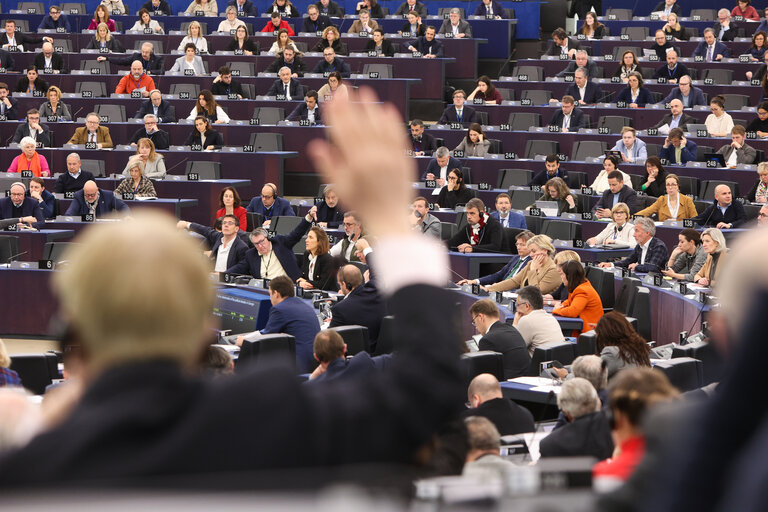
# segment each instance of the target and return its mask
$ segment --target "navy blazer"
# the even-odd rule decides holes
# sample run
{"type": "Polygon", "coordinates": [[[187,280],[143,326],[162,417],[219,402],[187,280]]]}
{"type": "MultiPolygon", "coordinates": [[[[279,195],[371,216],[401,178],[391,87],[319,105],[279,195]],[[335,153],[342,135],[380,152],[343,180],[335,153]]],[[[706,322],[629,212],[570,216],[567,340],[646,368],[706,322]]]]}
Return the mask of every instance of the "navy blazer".
{"type": "MultiPolygon", "coordinates": [[[[13,142],[18,143],[25,137],[30,136],[29,122],[22,122],[17,127],[13,138],[13,142]]],[[[36,140],[41,143],[45,147],[51,147],[50,130],[47,125],[40,123],[43,132],[37,134],[36,140]]]]}
{"type": "MultiPolygon", "coordinates": [[[[723,42],[716,41],[714,46],[713,56],[713,60],[719,53],[724,57],[722,58],[727,58],[731,57],[731,53],[727,46],[723,42]]],[[[706,58],[707,50],[708,46],[706,41],[701,41],[697,47],[693,52],[692,57],[701,56],[706,58]]]]}
{"type": "Polygon", "coordinates": [[[355,288],[342,300],[333,305],[331,309],[332,317],[329,327],[352,325],[360,325],[368,328],[371,344],[370,351],[374,351],[375,343],[378,338],[381,324],[383,317],[387,315],[386,303],[379,293],[374,281],[370,281],[355,288]]]}
{"type": "Polygon", "coordinates": [[[318,207],[316,214],[317,218],[317,222],[326,222],[329,228],[337,228],[343,223],[344,212],[338,203],[336,207],[330,208],[324,200],[317,205],[318,207]]]}
{"type": "Polygon", "coordinates": [[[661,78],[665,78],[668,80],[672,79],[679,80],[682,76],[686,75],[690,76],[690,72],[688,68],[683,64],[681,62],[677,62],[676,66],[674,71],[670,71],[667,64],[665,64],[657,69],[654,73],[652,78],[656,79],[661,78]]]}
{"type": "MultiPolygon", "coordinates": [[[[203,236],[208,242],[211,248],[211,259],[215,262],[217,256],[217,252],[222,243],[223,234],[210,227],[195,223],[191,223],[189,228],[190,230],[203,236]]],[[[248,249],[247,245],[240,237],[235,236],[234,240],[230,249],[227,260],[227,268],[234,266],[245,258],[245,254],[248,249]]]]}
{"type": "MultiPolygon", "coordinates": [[[[585,93],[583,101],[588,104],[594,104],[600,102],[604,95],[604,93],[595,83],[587,81],[585,88],[585,93]]],[[[572,83],[566,91],[566,95],[572,95],[577,102],[580,98],[580,96],[578,88],[576,84],[572,83]]]]}
{"type": "MultiPolygon", "coordinates": [[[[619,202],[625,203],[629,208],[631,214],[637,211],[637,193],[633,189],[626,185],[624,185],[619,193],[619,202]]],[[[611,209],[613,206],[613,193],[608,189],[603,192],[602,196],[591,210],[595,213],[598,209],[605,208],[611,209]]]]}
{"type": "MultiPolygon", "coordinates": [[[[291,112],[287,118],[287,120],[292,121],[296,121],[301,120],[308,119],[308,108],[306,102],[302,102],[291,112]]],[[[315,113],[315,125],[322,125],[321,109],[318,103],[315,113]]]]}
{"type": "MultiPolygon", "coordinates": [[[[55,206],[56,198],[52,193],[47,190],[43,190],[41,196],[43,200],[43,203],[37,202],[41,208],[44,218],[48,219],[53,217],[55,206]]],[[[27,192],[27,197],[30,197],[28,190],[27,192]]]]}
{"type": "MultiPolygon", "coordinates": [[[[422,180],[426,180],[426,175],[430,173],[434,174],[436,179],[440,177],[440,167],[435,158],[432,158],[428,164],[426,169],[421,178],[422,180]]],[[[462,165],[460,160],[457,159],[450,155],[448,166],[447,165],[446,177],[447,179],[447,175],[452,169],[457,168],[461,169],[462,165]]],[[[465,178],[465,184],[467,181],[465,178]]]]}
{"type": "MultiPolygon", "coordinates": [[[[10,101],[11,105],[10,107],[6,107],[4,114],[7,120],[17,120],[19,116],[18,115],[18,100],[11,96],[7,96],[8,100],[10,101]]],[[[0,66],[2,66],[1,62],[0,66]]]]}
{"type": "Polygon", "coordinates": [[[349,78],[351,74],[351,69],[348,63],[347,63],[342,59],[336,56],[333,63],[329,63],[323,59],[318,62],[311,72],[315,73],[319,73],[323,74],[335,71],[339,72],[343,78],[349,78]]]}
{"type": "Polygon", "coordinates": [[[415,48],[420,53],[423,55],[432,54],[441,59],[444,55],[443,45],[439,40],[435,39],[431,41],[427,41],[425,36],[421,36],[414,40],[406,42],[404,46],[406,49],[411,46],[415,48]]]}
{"type": "MultiPolygon", "coordinates": [[[[258,16],[258,10],[254,3],[249,0],[246,0],[242,7],[242,11],[244,12],[246,16],[251,16],[255,17],[258,16]]],[[[231,0],[226,6],[234,6],[237,10],[238,6],[236,0],[231,0]]]]}
{"type": "Polygon", "coordinates": [[[299,373],[306,373],[312,371],[313,355],[313,346],[314,338],[321,329],[314,309],[301,299],[293,296],[286,298],[276,305],[272,306],[267,323],[260,332],[264,334],[283,333],[292,335],[295,339],[296,357],[296,364],[299,373]]]}
{"type": "MultiPolygon", "coordinates": [[[[161,103],[158,108],[159,123],[174,123],[177,121],[174,107],[166,100],[161,100],[161,103]]],[[[147,99],[141,106],[141,107],[134,117],[137,119],[141,119],[148,114],[154,114],[154,107],[151,100],[147,99]]]]}
{"type": "Polygon", "coordinates": [[[719,207],[718,208],[716,199],[700,214],[694,218],[694,222],[703,226],[716,226],[721,222],[732,224],[732,228],[737,228],[746,222],[746,214],[743,206],[741,202],[734,199],[726,210],[724,216],[719,207]]]}
{"type": "MultiPolygon", "coordinates": [[[[293,251],[293,248],[310,227],[310,223],[303,217],[301,222],[292,232],[287,235],[274,235],[271,240],[272,246],[272,250],[285,271],[292,281],[296,281],[302,274],[293,251]]],[[[245,254],[245,258],[232,267],[227,269],[226,273],[245,275],[249,274],[254,278],[261,279],[261,257],[255,248],[250,248],[245,254]]]]}
{"type": "Polygon", "coordinates": [[[622,260],[613,264],[618,267],[627,267],[633,263],[639,263],[634,269],[635,272],[645,273],[652,272],[658,272],[665,267],[668,260],[668,250],[664,242],[654,236],[650,241],[650,244],[646,253],[645,264],[640,264],[642,253],[642,248],[640,244],[636,245],[632,253],[627,257],[622,260]]]}
{"type": "Polygon", "coordinates": [[[161,0],[157,8],[154,7],[151,0],[143,4],[142,8],[146,9],[152,15],[157,11],[162,11],[165,15],[169,16],[173,15],[171,7],[166,0],[161,0]]]}
{"type": "MultiPolygon", "coordinates": [[[[516,212],[510,211],[508,214],[508,228],[517,228],[525,230],[528,229],[524,216],[516,212]]],[[[490,215],[501,223],[500,213],[497,211],[493,211],[490,215]]]]}
{"type": "MultiPolygon", "coordinates": [[[[691,85],[691,91],[689,94],[690,105],[683,107],[690,107],[700,105],[708,105],[703,92],[700,88],[691,85]]],[[[666,104],[670,102],[674,99],[678,99],[683,101],[683,97],[679,87],[674,87],[671,91],[662,101],[661,104],[666,104]]]]}
{"type": "MultiPolygon", "coordinates": [[[[32,216],[36,218],[37,222],[32,224],[34,228],[41,229],[44,225],[44,217],[38,201],[29,197],[25,197],[21,205],[22,211],[21,217],[32,216]]],[[[13,204],[10,197],[5,197],[0,199],[0,219],[6,219],[15,218],[13,211],[13,204]]]]}
{"type": "Polygon", "coordinates": [[[660,159],[665,159],[669,162],[675,164],[679,163],[684,164],[690,161],[696,161],[697,149],[697,144],[690,140],[686,140],[686,144],[681,153],[681,162],[675,162],[674,160],[675,154],[674,147],[671,143],[667,148],[662,147],[658,155],[660,159]]]}
{"type": "Polygon", "coordinates": [[[257,196],[252,199],[246,208],[247,212],[256,213],[262,215],[266,221],[274,217],[283,216],[296,216],[294,211],[289,201],[281,197],[276,197],[272,206],[268,209],[263,205],[261,197],[257,196]]]}
{"type": "Polygon", "coordinates": [[[473,123],[477,122],[477,115],[474,109],[466,104],[463,106],[462,119],[460,122],[454,105],[451,105],[444,110],[438,124],[449,124],[461,122],[462,125],[466,127],[473,123]]]}
{"type": "MultiPolygon", "coordinates": [[[[294,99],[303,99],[303,91],[301,85],[297,79],[293,78],[292,77],[288,85],[291,98],[294,99]]],[[[284,94],[284,84],[280,78],[275,80],[266,94],[268,96],[276,96],[284,94]]]]}
{"type": "MultiPolygon", "coordinates": [[[[648,89],[644,87],[640,87],[639,90],[637,100],[634,102],[637,103],[638,107],[643,107],[647,104],[654,103],[653,95],[651,93],[648,89]]],[[[627,88],[621,90],[617,96],[615,102],[625,101],[628,107],[632,102],[631,90],[628,86],[627,88]]]]}
{"type": "MultiPolygon", "coordinates": [[[[499,15],[502,19],[506,17],[502,4],[496,0],[492,0],[491,5],[493,12],[494,16],[499,15]]],[[[487,7],[482,1],[477,7],[473,14],[475,16],[485,16],[489,13],[487,7]]]]}
{"type": "Polygon", "coordinates": [[[371,357],[367,352],[363,351],[348,359],[341,357],[335,359],[328,364],[326,371],[317,377],[306,383],[312,383],[335,380],[355,378],[373,373],[387,367],[392,358],[392,354],[387,354],[371,357]]]}
{"type": "MultiPolygon", "coordinates": [[[[577,132],[579,128],[584,128],[585,126],[584,113],[578,108],[573,108],[571,115],[571,119],[568,131],[571,132],[577,132]]],[[[551,126],[555,126],[562,127],[563,121],[565,116],[562,109],[557,109],[552,118],[549,124],[551,126]]]]}
{"type": "Polygon", "coordinates": [[[145,70],[149,74],[163,74],[163,58],[151,53],[148,61],[143,59],[140,51],[137,51],[129,56],[120,56],[108,55],[106,59],[110,62],[118,65],[130,67],[133,62],[137,60],[141,62],[145,70]]]}
{"type": "Polygon", "coordinates": [[[314,23],[308,16],[304,18],[302,32],[313,33],[322,32],[326,28],[332,25],[332,23],[329,16],[319,14],[317,19],[314,23]]]}
{"type": "MultiPolygon", "coordinates": [[[[520,255],[513,255],[510,260],[502,269],[495,273],[478,279],[479,284],[487,286],[502,281],[507,278],[512,269],[517,263],[520,258],[520,255]]],[[[524,257],[522,266],[520,268],[520,272],[530,261],[530,257],[524,257]]]]}
{"type": "Polygon", "coordinates": [[[38,27],[38,30],[45,29],[54,30],[58,28],[63,27],[67,33],[72,32],[70,23],[67,15],[62,12],[60,15],[58,20],[54,21],[50,14],[45,16],[44,17],[38,27]]]}
{"type": "MultiPolygon", "coordinates": [[[[120,199],[116,198],[112,192],[98,188],[99,196],[96,212],[97,217],[105,215],[114,211],[129,212],[130,208],[120,199]]],[[[65,215],[84,215],[89,213],[89,209],[84,197],[84,191],[81,189],[75,193],[72,202],[67,210],[65,215]]]]}

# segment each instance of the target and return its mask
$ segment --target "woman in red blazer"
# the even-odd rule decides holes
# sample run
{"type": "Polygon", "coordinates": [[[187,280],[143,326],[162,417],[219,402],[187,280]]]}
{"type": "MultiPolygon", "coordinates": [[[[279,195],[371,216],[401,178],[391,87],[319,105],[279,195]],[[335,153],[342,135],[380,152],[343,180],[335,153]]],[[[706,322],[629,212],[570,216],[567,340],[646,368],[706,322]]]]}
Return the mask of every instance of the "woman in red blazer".
{"type": "MultiPolygon", "coordinates": [[[[603,315],[603,306],[599,295],[587,279],[584,268],[580,262],[571,260],[565,262],[558,266],[558,271],[561,276],[563,283],[567,288],[569,292],[568,298],[553,310],[552,314],[574,318],[578,317],[582,319],[583,323],[582,333],[592,330],[603,315]]],[[[580,332],[574,331],[572,336],[578,336],[580,332]]]]}
{"type": "Polygon", "coordinates": [[[221,190],[219,201],[219,208],[216,212],[216,218],[220,218],[226,214],[234,214],[239,220],[239,226],[241,231],[247,231],[247,226],[246,209],[241,206],[241,199],[238,193],[234,187],[226,187],[221,190]]]}

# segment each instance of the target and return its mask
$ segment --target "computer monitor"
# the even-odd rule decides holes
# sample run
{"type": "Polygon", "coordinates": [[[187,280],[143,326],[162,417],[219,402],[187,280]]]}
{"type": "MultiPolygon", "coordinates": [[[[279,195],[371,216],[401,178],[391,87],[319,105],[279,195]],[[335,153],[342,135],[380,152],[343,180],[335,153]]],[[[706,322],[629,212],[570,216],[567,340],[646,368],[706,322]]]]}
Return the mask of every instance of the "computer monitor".
{"type": "Polygon", "coordinates": [[[222,287],[217,290],[216,297],[216,303],[213,310],[214,315],[221,319],[221,330],[231,330],[230,334],[238,334],[262,329],[266,325],[271,305],[267,291],[250,290],[228,287],[222,287]]]}

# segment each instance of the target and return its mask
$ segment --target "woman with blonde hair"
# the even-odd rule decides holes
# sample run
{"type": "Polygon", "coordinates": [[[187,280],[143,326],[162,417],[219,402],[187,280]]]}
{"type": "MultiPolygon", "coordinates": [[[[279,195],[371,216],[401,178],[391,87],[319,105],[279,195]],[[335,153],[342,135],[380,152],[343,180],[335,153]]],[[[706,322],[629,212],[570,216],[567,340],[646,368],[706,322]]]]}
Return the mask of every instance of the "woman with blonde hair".
{"type": "Polygon", "coordinates": [[[610,244],[625,244],[634,249],[637,242],[634,238],[634,225],[629,220],[631,217],[629,208],[624,202],[618,202],[611,210],[611,215],[612,221],[597,235],[587,240],[587,244],[591,246],[610,244]]]}
{"type": "Polygon", "coordinates": [[[117,39],[113,37],[106,23],[99,23],[95,30],[97,31],[89,42],[86,49],[101,50],[105,50],[111,53],[124,53],[125,51],[124,47],[117,39]]]}
{"type": "Polygon", "coordinates": [[[187,30],[187,34],[181,41],[177,49],[179,51],[183,51],[187,43],[193,43],[199,53],[208,53],[208,47],[206,38],[202,35],[202,25],[196,20],[189,23],[187,30]]]}
{"type": "Polygon", "coordinates": [[[193,15],[197,15],[195,14],[201,11],[203,16],[218,16],[219,12],[216,0],[193,0],[189,5],[185,11],[186,14],[193,15]]]}
{"type": "Polygon", "coordinates": [[[710,228],[703,231],[701,235],[701,243],[704,250],[708,255],[706,261],[699,271],[694,277],[694,282],[703,286],[713,287],[716,283],[716,279],[727,256],[727,243],[721,230],[716,228],[710,228]]]}
{"type": "Polygon", "coordinates": [[[69,107],[61,101],[62,92],[57,86],[49,86],[46,96],[48,100],[40,105],[39,109],[41,120],[47,120],[48,117],[53,116],[57,117],[59,121],[71,121],[72,119],[69,107]]]}
{"type": "Polygon", "coordinates": [[[530,251],[530,262],[519,272],[515,276],[483,288],[488,291],[504,291],[516,289],[529,285],[536,286],[544,294],[550,294],[557,289],[561,281],[553,257],[555,250],[550,237],[540,234],[529,239],[526,244],[530,251]]]}
{"type": "Polygon", "coordinates": [[[7,352],[4,342],[0,338],[0,387],[22,386],[21,381],[16,371],[10,369],[11,359],[7,352]]]}
{"type": "MultiPolygon", "coordinates": [[[[130,158],[140,158],[144,164],[144,176],[153,179],[163,179],[166,175],[166,168],[163,156],[155,151],[155,146],[151,139],[147,138],[140,138],[137,143],[136,154],[130,158]]],[[[130,174],[130,160],[122,173],[127,178],[130,174]]]]}

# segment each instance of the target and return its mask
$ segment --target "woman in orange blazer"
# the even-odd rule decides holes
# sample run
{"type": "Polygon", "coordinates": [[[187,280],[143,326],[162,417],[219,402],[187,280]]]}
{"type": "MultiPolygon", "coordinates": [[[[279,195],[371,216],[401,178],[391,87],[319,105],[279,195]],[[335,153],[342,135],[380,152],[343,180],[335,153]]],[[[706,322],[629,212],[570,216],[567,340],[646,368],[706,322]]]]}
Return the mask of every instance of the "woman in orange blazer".
{"type": "MultiPolygon", "coordinates": [[[[584,268],[580,262],[571,260],[565,262],[558,266],[558,271],[564,284],[569,292],[568,298],[553,310],[552,314],[561,316],[574,318],[578,317],[582,319],[583,323],[582,333],[592,330],[603,315],[603,306],[599,295],[587,279],[584,268]]],[[[575,330],[571,336],[578,336],[580,332],[575,330]]]]}
{"type": "Polygon", "coordinates": [[[673,174],[668,174],[665,180],[665,185],[667,194],[660,196],[654,204],[634,214],[645,217],[649,217],[656,214],[660,223],[669,219],[676,220],[680,220],[692,218],[698,216],[693,200],[689,197],[680,193],[680,187],[678,175],[673,174]]]}

